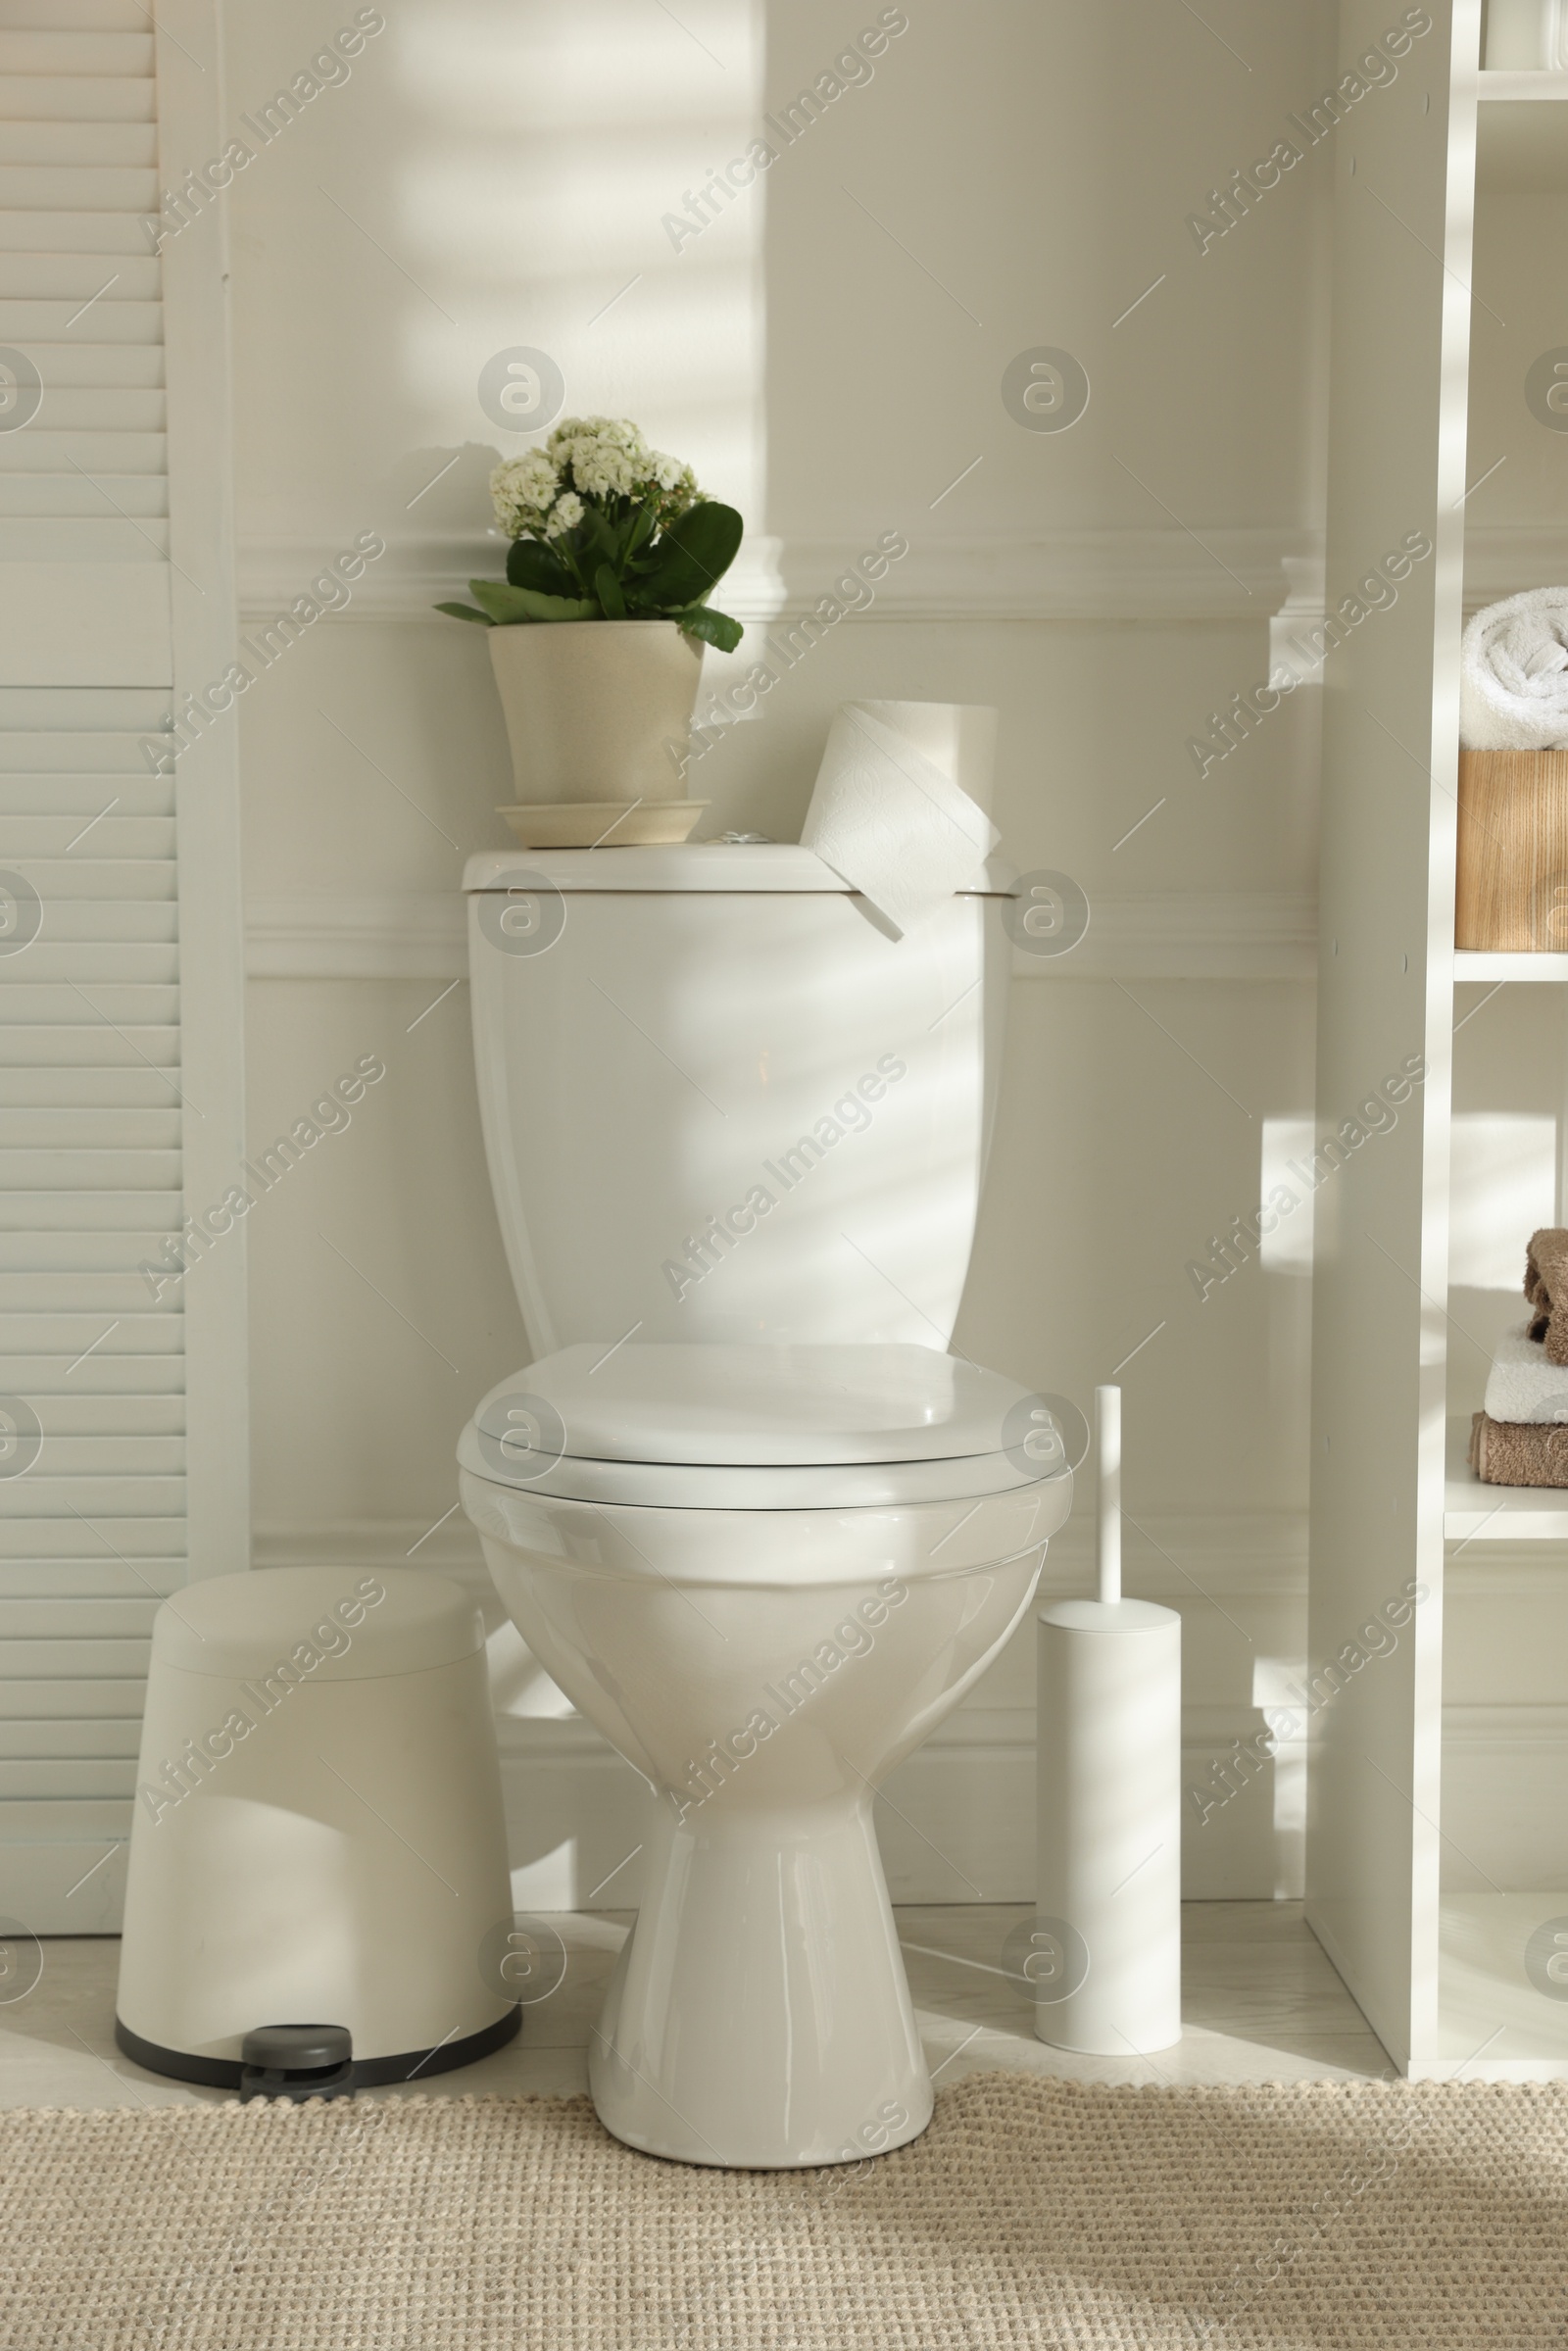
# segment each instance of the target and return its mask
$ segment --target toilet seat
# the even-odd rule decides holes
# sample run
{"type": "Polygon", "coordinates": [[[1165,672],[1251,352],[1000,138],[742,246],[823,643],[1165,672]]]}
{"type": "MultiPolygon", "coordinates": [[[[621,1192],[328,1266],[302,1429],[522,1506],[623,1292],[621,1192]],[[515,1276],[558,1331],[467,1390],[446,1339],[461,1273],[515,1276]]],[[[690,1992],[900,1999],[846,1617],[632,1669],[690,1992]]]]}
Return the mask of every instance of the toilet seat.
{"type": "Polygon", "coordinates": [[[459,1464],[477,1479],[549,1496],[643,1506],[731,1510],[828,1509],[960,1499],[1003,1493],[1069,1472],[1060,1431],[1044,1405],[1016,1383],[937,1350],[906,1345],[787,1346],[627,1344],[616,1347],[574,1346],[542,1359],[489,1393],[459,1440],[459,1464]]]}
{"type": "Polygon", "coordinates": [[[789,1469],[610,1462],[528,1453],[505,1475],[482,1458],[471,1423],[459,1445],[459,1464],[478,1480],[556,1498],[660,1508],[752,1511],[855,1508],[981,1497],[1038,1482],[1028,1470],[1020,1472],[1004,1454],[967,1460],[789,1469]]]}

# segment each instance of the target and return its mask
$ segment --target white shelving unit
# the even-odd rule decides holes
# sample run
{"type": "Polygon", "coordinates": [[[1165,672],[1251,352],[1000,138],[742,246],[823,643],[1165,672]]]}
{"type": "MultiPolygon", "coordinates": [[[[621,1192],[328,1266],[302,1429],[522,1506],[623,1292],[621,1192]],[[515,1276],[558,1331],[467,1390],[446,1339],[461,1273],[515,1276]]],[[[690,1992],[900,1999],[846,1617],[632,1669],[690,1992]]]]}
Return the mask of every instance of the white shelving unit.
{"type": "Polygon", "coordinates": [[[1528,954],[1498,952],[1459,951],[1454,954],[1454,981],[1456,985],[1468,983],[1560,983],[1568,981],[1568,955],[1546,952],[1528,954]]]}
{"type": "Polygon", "coordinates": [[[1478,76],[1478,94],[1483,101],[1544,102],[1568,100],[1568,72],[1502,72],[1483,70],[1478,76]]]}
{"type": "Polygon", "coordinates": [[[1479,1540],[1568,1543],[1568,1489],[1539,1489],[1482,1484],[1467,1464],[1469,1426],[1462,1417],[1449,1420],[1443,1540],[1449,1545],[1467,1545],[1479,1540]]]}
{"type": "MultiPolygon", "coordinates": [[[[1526,1963],[1532,1935],[1568,1913],[1568,1889],[1444,1892],[1444,1728],[1446,1605],[1475,1606],[1477,1545],[1568,1545],[1568,1492],[1483,1487],[1466,1466],[1467,1422],[1449,1400],[1449,1200],[1455,985],[1568,985],[1568,955],[1456,955],[1453,946],[1459,645],[1464,608],[1466,509],[1475,476],[1496,458],[1467,453],[1473,318],[1489,334],[1503,323],[1486,283],[1472,286],[1476,219],[1494,199],[1568,197],[1568,74],[1480,72],[1481,0],[1441,0],[1394,82],[1340,127],[1336,194],[1328,565],[1330,614],[1388,550],[1426,542],[1395,604],[1355,621],[1326,662],[1317,1102],[1319,1136],[1331,1135],[1384,1076],[1420,1053],[1426,1081],[1395,1130],[1348,1159],[1316,1196],[1309,1653],[1330,1661],[1377,1612],[1420,1589],[1396,1647],[1351,1679],[1316,1716],[1309,1786],[1308,1918],[1392,2056],[1412,2078],[1534,2079],[1568,2076],[1568,2008],[1526,1963]]],[[[1343,0],[1343,70],[1379,38],[1388,13],[1364,0],[1343,0]]],[[[1526,1610],[1537,1568],[1568,1578],[1568,1550],[1518,1553],[1526,1610]]],[[[1543,212],[1539,269],[1555,271],[1560,212],[1543,212]]],[[[1528,556],[1507,588],[1496,585],[1494,546],[1484,599],[1544,580],[1528,556]]],[[[1518,440],[1541,430],[1520,396],[1508,409],[1518,440]]],[[[1471,1877],[1490,1863],[1471,1827],[1464,1859],[1471,1877]]],[[[1529,1657],[1534,1713],[1551,1662],[1529,1657]]],[[[1568,1888],[1568,1817],[1556,1886],[1568,1888]]],[[[1568,1653],[1552,1698],[1568,1703],[1568,1653]]]]}

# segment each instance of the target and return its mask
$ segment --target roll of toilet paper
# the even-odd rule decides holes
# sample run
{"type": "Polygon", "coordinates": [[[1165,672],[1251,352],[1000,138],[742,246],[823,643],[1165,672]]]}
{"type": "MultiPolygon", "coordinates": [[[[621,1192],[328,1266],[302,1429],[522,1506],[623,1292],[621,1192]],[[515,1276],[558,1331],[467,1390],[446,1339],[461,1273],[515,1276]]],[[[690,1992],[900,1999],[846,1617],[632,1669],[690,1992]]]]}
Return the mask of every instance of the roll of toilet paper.
{"type": "Polygon", "coordinates": [[[988,816],[992,813],[999,710],[993,706],[863,699],[852,707],[864,710],[897,733],[947,774],[988,816]]]}
{"type": "Polygon", "coordinates": [[[995,751],[996,712],[981,706],[857,701],[842,705],[834,719],[803,831],[802,842],[867,899],[902,936],[975,877],[1000,837],[987,814],[995,751]]]}

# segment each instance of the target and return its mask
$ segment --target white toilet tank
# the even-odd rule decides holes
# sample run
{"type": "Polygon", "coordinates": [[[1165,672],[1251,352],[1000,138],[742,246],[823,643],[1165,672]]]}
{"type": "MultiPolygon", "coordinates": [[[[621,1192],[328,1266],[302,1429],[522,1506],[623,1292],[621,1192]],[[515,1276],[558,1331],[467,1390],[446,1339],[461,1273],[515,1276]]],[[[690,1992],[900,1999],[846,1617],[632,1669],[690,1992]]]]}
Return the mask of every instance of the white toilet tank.
{"type": "Polygon", "coordinates": [[[1000,866],[906,938],[894,941],[829,868],[803,847],[716,845],[479,855],[466,869],[478,1091],[493,1191],[518,1300],[537,1355],[584,1341],[870,1342],[947,1347],[965,1280],[992,1120],[1011,950],[1001,916],[1012,876],[1000,866]]]}

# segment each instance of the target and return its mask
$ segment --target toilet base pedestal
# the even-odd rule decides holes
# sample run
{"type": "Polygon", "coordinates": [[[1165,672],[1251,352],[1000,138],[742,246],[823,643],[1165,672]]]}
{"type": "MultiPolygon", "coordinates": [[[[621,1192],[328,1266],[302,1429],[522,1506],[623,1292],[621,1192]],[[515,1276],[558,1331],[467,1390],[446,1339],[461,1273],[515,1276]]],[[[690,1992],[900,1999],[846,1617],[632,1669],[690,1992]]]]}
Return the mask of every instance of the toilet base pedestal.
{"type": "Polygon", "coordinates": [[[690,2163],[744,2168],[794,2168],[856,2162],[916,2138],[931,2119],[932,2090],[912,2012],[871,1816],[870,1794],[786,1810],[743,1809],[725,1790],[678,1822],[670,1797],[663,1797],[645,1847],[645,1890],[636,1926],[623,1948],[590,2048],[590,2087],[599,2118],[616,2137],[643,2151],[690,2163]]]}

